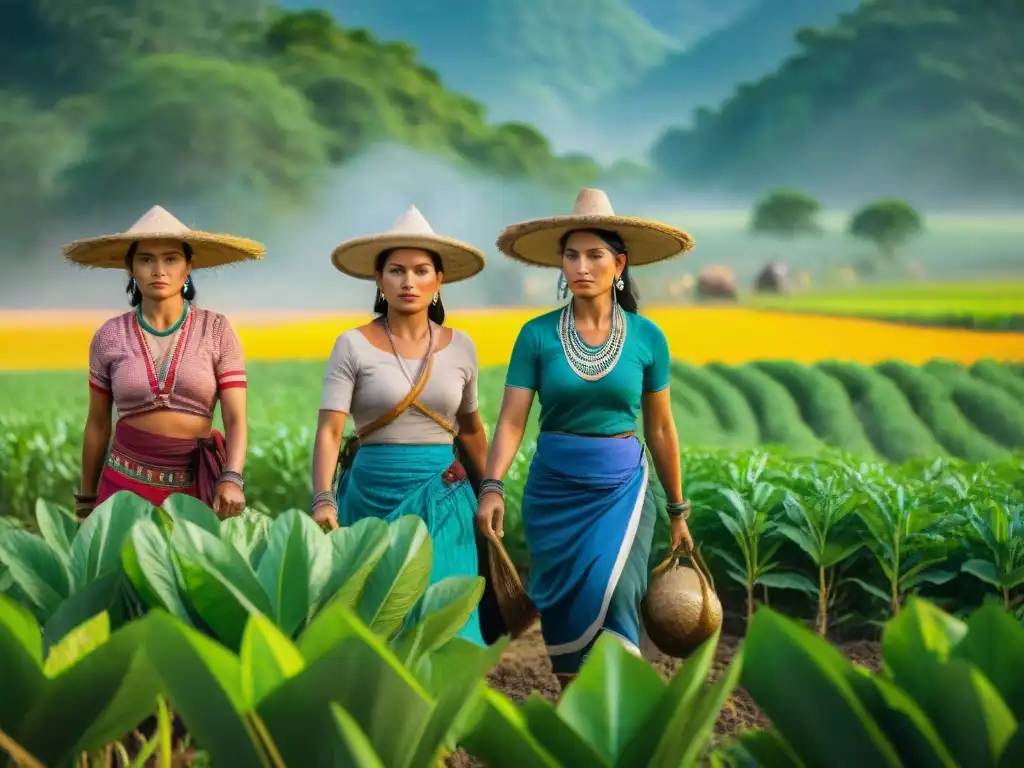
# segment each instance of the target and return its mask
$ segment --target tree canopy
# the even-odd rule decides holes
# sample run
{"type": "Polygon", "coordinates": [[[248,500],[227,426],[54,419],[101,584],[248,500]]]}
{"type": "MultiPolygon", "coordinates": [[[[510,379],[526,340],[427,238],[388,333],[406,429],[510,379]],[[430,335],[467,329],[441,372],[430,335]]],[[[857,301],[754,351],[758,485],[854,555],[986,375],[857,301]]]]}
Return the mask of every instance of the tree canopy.
{"type": "Polygon", "coordinates": [[[170,4],[147,0],[102,0],[84,5],[52,0],[8,0],[0,40],[0,200],[4,240],[45,232],[48,219],[97,210],[142,197],[171,204],[245,194],[257,202],[300,204],[329,166],[346,162],[378,142],[396,143],[511,179],[562,189],[592,184],[601,170],[593,160],[575,155],[558,157],[545,137],[528,125],[491,123],[481,104],[450,89],[405,43],[381,43],[365,30],[340,28],[326,11],[284,12],[264,0],[184,0],[170,4]]]}
{"type": "Polygon", "coordinates": [[[698,111],[692,128],[667,131],[653,150],[654,161],[667,176],[721,191],[747,194],[778,184],[804,188],[835,203],[851,202],[836,196],[894,194],[938,204],[988,204],[1020,198],[1024,191],[1024,45],[1024,5],[1014,0],[908,0],[898,3],[868,0],[829,30],[802,30],[796,38],[801,51],[769,76],[740,88],[719,109],[698,111]]]}

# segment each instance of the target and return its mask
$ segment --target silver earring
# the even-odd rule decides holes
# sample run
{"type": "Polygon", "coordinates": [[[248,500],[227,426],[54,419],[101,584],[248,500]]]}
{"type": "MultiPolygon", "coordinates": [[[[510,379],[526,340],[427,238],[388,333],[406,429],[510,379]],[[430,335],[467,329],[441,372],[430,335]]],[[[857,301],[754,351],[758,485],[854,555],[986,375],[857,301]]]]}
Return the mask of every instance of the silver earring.
{"type": "Polygon", "coordinates": [[[557,299],[565,299],[568,295],[568,284],[564,272],[560,272],[557,286],[556,295],[557,299]]]}
{"type": "Polygon", "coordinates": [[[615,288],[620,291],[624,290],[625,285],[624,281],[621,276],[617,278],[615,284],[615,288]]]}
{"type": "Polygon", "coordinates": [[[432,304],[437,305],[440,299],[439,292],[436,292],[433,296],[432,300],[432,304]]]}

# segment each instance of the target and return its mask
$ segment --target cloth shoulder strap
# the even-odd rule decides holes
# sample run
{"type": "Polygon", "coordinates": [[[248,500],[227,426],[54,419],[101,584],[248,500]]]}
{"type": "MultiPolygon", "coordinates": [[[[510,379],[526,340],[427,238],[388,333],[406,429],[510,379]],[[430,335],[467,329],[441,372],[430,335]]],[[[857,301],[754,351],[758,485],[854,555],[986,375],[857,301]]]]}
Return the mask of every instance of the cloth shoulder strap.
{"type": "Polygon", "coordinates": [[[397,404],[390,410],[364,426],[358,431],[357,438],[361,439],[385,427],[391,423],[412,406],[437,421],[443,427],[450,429],[442,419],[418,403],[418,398],[428,382],[434,358],[433,353],[427,360],[422,374],[402,401],[397,404]]]}

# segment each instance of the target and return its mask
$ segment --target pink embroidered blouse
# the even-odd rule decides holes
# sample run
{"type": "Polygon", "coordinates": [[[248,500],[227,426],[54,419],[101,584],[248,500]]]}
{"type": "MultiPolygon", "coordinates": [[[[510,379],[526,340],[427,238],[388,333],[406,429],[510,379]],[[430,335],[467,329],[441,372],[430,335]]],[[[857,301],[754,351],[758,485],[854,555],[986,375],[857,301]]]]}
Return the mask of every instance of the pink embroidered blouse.
{"type": "Polygon", "coordinates": [[[247,386],[243,352],[237,334],[223,315],[192,306],[189,311],[168,354],[167,362],[158,370],[143,330],[134,311],[113,318],[102,325],[92,339],[89,351],[89,383],[92,388],[111,394],[119,416],[124,417],[162,409],[181,411],[211,418],[221,390],[247,386]]]}

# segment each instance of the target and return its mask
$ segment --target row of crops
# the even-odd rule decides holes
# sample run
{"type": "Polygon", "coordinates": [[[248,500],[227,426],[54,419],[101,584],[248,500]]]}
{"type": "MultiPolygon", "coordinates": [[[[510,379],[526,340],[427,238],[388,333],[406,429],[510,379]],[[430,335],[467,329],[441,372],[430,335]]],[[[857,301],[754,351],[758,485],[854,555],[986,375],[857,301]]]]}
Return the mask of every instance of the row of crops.
{"type": "Polygon", "coordinates": [[[595,766],[777,765],[986,765],[1009,768],[1024,763],[1023,628],[1001,605],[987,605],[963,621],[916,597],[884,624],[882,671],[872,675],[856,667],[811,631],[768,607],[756,612],[739,652],[722,675],[711,676],[718,635],[699,648],[669,681],[610,637],[601,638],[576,681],[556,705],[538,695],[518,704],[484,682],[509,640],[482,648],[454,636],[484,591],[479,576],[450,577],[428,586],[433,550],[423,522],[411,515],[388,524],[372,519],[326,534],[298,511],[271,518],[252,512],[223,523],[195,499],[175,495],[159,508],[121,492],[79,525],[67,511],[41,501],[37,506],[37,535],[0,522],[0,680],[0,748],[19,766],[127,766],[191,764],[274,767],[331,765],[432,768],[458,747],[493,768],[595,766]],[[771,720],[771,729],[750,731],[724,743],[712,743],[713,726],[739,684],[771,720]]]}

